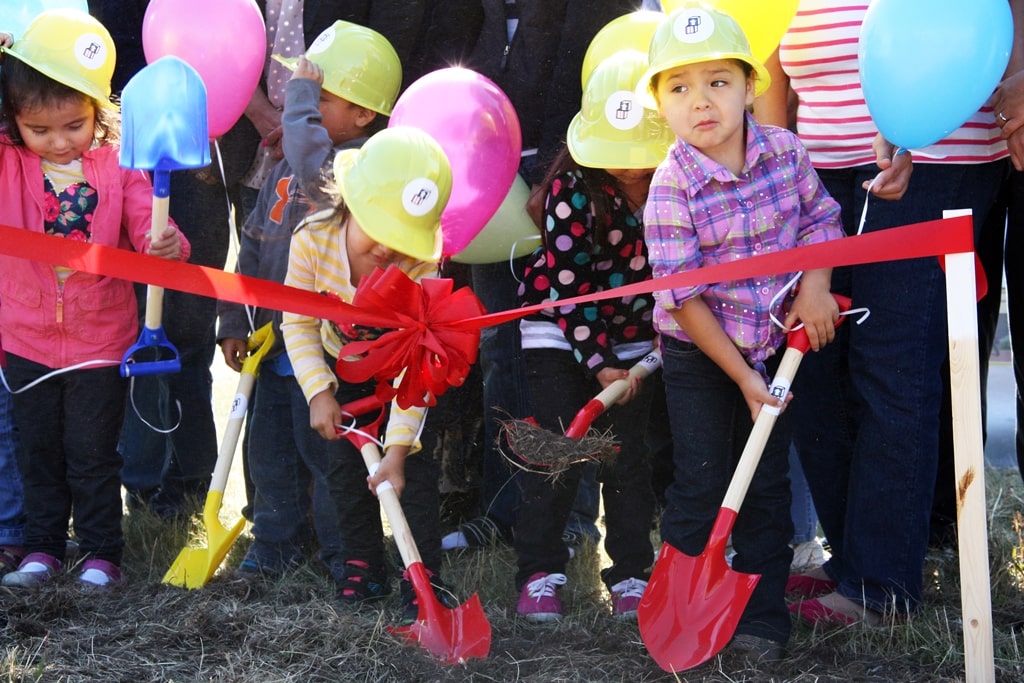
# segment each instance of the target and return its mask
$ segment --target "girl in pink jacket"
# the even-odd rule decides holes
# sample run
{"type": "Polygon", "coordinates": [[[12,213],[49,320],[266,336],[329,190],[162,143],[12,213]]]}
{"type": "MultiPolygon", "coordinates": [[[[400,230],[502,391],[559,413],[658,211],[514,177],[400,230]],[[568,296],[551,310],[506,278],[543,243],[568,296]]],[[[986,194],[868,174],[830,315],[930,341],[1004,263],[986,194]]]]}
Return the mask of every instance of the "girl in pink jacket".
{"type": "MultiPolygon", "coordinates": [[[[0,256],[0,323],[7,355],[6,380],[13,393],[14,420],[22,442],[17,458],[24,485],[26,555],[17,570],[2,577],[4,586],[31,586],[47,580],[62,570],[71,517],[84,560],[79,578],[84,585],[101,586],[121,582],[120,562],[123,544],[120,481],[121,458],[116,449],[128,386],[119,371],[120,358],[137,337],[138,314],[133,288],[130,282],[31,260],[0,256]],[[56,369],[64,370],[30,387],[26,386],[56,369]]],[[[61,10],[41,13],[17,42],[0,33],[0,224],[106,246],[127,248],[165,258],[188,259],[189,244],[172,225],[157,242],[149,242],[152,188],[146,174],[118,167],[116,108],[108,101],[115,58],[113,41],[104,27],[83,11],[61,10]]]]}

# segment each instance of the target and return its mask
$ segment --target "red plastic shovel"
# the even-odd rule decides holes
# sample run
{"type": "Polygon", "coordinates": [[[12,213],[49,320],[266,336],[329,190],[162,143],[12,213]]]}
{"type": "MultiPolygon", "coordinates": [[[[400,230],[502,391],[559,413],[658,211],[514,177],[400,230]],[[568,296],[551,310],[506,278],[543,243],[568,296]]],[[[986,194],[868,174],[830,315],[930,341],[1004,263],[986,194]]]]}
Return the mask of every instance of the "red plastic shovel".
{"type": "MultiPolygon", "coordinates": [[[[418,600],[419,610],[416,621],[409,626],[392,627],[388,630],[410,642],[417,642],[436,658],[446,664],[462,663],[473,658],[487,658],[491,642],[491,627],[477,594],[458,607],[451,609],[441,604],[434,593],[429,576],[420,556],[397,495],[388,481],[378,487],[376,492],[391,527],[394,538],[418,600]]],[[[358,448],[371,475],[377,471],[381,458],[376,441],[384,413],[382,404],[374,395],[341,406],[345,414],[356,417],[379,411],[378,417],[370,424],[352,428],[342,427],[339,432],[358,448]]]]}
{"type": "MultiPolygon", "coordinates": [[[[720,651],[730,640],[760,576],[734,571],[726,561],[726,547],[739,510],[780,410],[765,405],[759,413],[740,458],[703,552],[697,557],[686,555],[667,543],[663,544],[646,590],[638,608],[638,626],[641,637],[648,651],[662,669],[669,672],[683,671],[702,664],[720,651]]],[[[810,344],[805,330],[801,328],[788,334],[786,350],[770,389],[772,394],[783,400],[788,394],[792,380],[810,344]]],[[[833,294],[842,310],[848,310],[850,301],[833,294]]]]}

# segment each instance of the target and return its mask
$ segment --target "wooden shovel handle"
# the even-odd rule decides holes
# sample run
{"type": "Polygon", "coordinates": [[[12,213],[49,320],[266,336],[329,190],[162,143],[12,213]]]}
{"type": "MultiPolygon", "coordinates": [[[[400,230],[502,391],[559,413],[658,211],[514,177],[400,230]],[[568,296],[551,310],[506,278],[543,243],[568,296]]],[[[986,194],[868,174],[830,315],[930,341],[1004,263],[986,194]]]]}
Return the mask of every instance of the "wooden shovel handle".
{"type": "Polygon", "coordinates": [[[627,378],[623,378],[611,383],[585,405],[576,415],[565,432],[566,437],[578,439],[584,436],[594,420],[601,414],[626,394],[634,378],[645,378],[661,367],[662,361],[660,349],[654,349],[631,367],[627,378]]]}
{"type": "MultiPolygon", "coordinates": [[[[163,288],[155,285],[149,285],[147,289],[145,319],[145,328],[152,330],[160,328],[162,324],[162,314],[163,288]]],[[[168,226],[169,204],[169,197],[154,196],[152,202],[151,244],[162,237],[168,226]]]]}
{"type": "MultiPolygon", "coordinates": [[[[376,493],[392,531],[395,542],[403,561],[405,567],[409,567],[416,563],[423,563],[402,508],[398,496],[390,482],[386,481],[377,486],[376,493]]],[[[360,452],[371,476],[376,473],[381,461],[380,451],[375,443],[368,441],[360,445],[360,452]]]]}

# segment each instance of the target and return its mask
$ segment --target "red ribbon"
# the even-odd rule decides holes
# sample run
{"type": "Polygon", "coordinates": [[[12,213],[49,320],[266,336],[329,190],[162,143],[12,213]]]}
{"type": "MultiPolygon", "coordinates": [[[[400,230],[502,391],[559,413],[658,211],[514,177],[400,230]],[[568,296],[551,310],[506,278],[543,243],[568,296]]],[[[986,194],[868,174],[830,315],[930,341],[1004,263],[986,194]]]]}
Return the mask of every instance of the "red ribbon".
{"type": "Polygon", "coordinates": [[[464,288],[454,291],[451,279],[424,279],[421,286],[392,264],[386,271],[376,270],[360,284],[352,303],[356,308],[384,312],[393,319],[382,326],[394,329],[370,341],[356,341],[346,344],[336,366],[337,377],[347,382],[360,383],[372,378],[377,381],[376,395],[384,403],[395,398],[400,408],[435,405],[437,397],[450,386],[459,386],[465,381],[471,366],[476,360],[481,327],[468,327],[455,324],[464,319],[482,315],[486,311],[471,289],[464,288]],[[397,388],[391,381],[400,376],[397,388]]]}

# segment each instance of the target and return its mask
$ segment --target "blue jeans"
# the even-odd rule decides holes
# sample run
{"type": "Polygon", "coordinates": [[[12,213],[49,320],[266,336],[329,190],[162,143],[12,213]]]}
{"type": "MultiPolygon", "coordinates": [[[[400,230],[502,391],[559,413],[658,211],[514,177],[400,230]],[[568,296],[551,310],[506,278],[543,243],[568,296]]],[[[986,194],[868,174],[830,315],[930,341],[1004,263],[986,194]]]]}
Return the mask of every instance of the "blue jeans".
{"type": "MultiPolygon", "coordinates": [[[[848,322],[839,327],[837,342],[806,356],[794,384],[793,418],[796,444],[833,557],[824,567],[844,597],[875,610],[915,611],[922,602],[922,577],[938,458],[943,363],[947,355],[945,280],[936,258],[926,258],[867,264],[835,271],[832,290],[852,296],[853,306],[870,308],[871,315],[861,326],[848,322]]],[[[983,223],[997,193],[1005,165],[996,163],[975,165],[917,164],[907,194],[898,203],[871,199],[865,233],[941,217],[942,208],[973,208],[975,224],[983,223]]],[[[874,167],[818,172],[833,197],[841,204],[846,232],[853,234],[866,196],[860,184],[878,172],[874,167]]]]}
{"type": "Polygon", "coordinates": [[[1019,471],[1024,478],[1024,172],[1012,171],[1009,183],[1009,208],[1004,257],[1007,292],[1008,318],[1013,368],[1016,388],[1015,402],[1016,406],[1016,453],[1019,471]]]}
{"type": "Polygon", "coordinates": [[[19,446],[17,431],[15,427],[12,398],[6,387],[0,384],[0,546],[23,546],[25,519],[22,480],[18,469],[17,456],[19,446]]]}
{"type": "Polygon", "coordinates": [[[805,543],[815,539],[817,535],[818,520],[809,486],[800,463],[795,447],[791,445],[788,456],[790,485],[792,498],[791,509],[791,515],[794,526],[794,534],[791,544],[805,543]]]}
{"type": "Polygon", "coordinates": [[[247,556],[269,571],[281,571],[300,562],[312,540],[314,528],[320,547],[320,558],[334,578],[342,577],[343,563],[337,513],[329,496],[327,479],[330,467],[325,440],[310,426],[309,408],[295,376],[281,376],[264,366],[256,383],[248,437],[248,465],[255,488],[252,532],[254,540],[247,556]]]}
{"type": "MultiPolygon", "coordinates": [[[[675,478],[667,489],[661,528],[661,539],[687,555],[695,557],[704,552],[714,522],[753,425],[748,406],[738,386],[695,345],[663,336],[663,375],[674,448],[675,478]]],[[[788,451],[791,438],[788,410],[778,417],[736,518],[731,537],[736,554],[731,567],[739,572],[762,575],[737,625],[736,633],[753,635],[783,643],[788,641],[792,622],[783,596],[793,555],[789,543],[793,535],[788,477],[788,451]]],[[[775,373],[782,351],[766,363],[769,373],[775,373]]]]}

